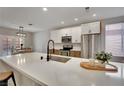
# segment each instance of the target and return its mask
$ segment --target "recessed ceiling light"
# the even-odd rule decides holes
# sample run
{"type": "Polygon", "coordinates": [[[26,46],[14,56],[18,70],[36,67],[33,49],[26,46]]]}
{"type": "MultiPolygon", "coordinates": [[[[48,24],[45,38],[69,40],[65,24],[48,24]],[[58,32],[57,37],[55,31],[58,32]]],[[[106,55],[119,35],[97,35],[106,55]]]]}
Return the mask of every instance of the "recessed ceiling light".
{"type": "Polygon", "coordinates": [[[94,17],[97,15],[94,13],[93,16],[94,17]]]}
{"type": "Polygon", "coordinates": [[[48,11],[48,9],[47,8],[43,8],[43,11],[48,11]]]}
{"type": "Polygon", "coordinates": [[[78,21],[78,18],[74,18],[75,21],[78,21]]]}
{"type": "Polygon", "coordinates": [[[64,21],[61,21],[61,24],[64,24],[64,21]]]}

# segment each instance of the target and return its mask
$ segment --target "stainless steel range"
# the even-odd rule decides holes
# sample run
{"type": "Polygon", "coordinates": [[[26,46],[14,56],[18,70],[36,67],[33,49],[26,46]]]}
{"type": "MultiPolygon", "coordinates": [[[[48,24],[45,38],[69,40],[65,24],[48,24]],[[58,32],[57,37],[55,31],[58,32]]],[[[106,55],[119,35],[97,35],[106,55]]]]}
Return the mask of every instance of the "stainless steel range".
{"type": "Polygon", "coordinates": [[[60,55],[69,56],[70,54],[70,50],[73,49],[73,45],[63,45],[63,49],[60,49],[60,55]]]}

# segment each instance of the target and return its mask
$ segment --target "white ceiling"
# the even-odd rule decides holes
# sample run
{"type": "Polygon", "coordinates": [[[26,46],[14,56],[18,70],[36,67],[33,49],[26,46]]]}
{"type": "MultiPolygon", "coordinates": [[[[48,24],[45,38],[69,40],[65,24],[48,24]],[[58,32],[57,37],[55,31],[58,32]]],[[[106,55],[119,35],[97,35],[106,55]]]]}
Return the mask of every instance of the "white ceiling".
{"type": "Polygon", "coordinates": [[[43,31],[51,29],[59,28],[67,26],[75,25],[86,22],[98,20],[102,18],[103,19],[115,17],[119,16],[123,16],[124,14],[124,6],[123,8],[119,7],[118,8],[114,7],[109,8],[97,7],[90,8],[89,12],[86,12],[84,7],[52,7],[48,7],[48,11],[46,12],[42,11],[42,8],[40,7],[30,8],[32,7],[23,8],[25,7],[13,7],[9,8],[5,7],[1,7],[0,10],[0,26],[3,27],[18,29],[19,26],[24,26],[24,30],[27,31],[35,32],[38,31],[43,31]],[[73,18],[79,18],[79,20],[77,22],[73,20],[75,19],[73,18]],[[94,12],[98,16],[94,17],[92,16],[94,12]],[[59,22],[64,21],[65,23],[63,25],[59,22]],[[31,26],[27,25],[30,23],[34,25],[31,26]]]}

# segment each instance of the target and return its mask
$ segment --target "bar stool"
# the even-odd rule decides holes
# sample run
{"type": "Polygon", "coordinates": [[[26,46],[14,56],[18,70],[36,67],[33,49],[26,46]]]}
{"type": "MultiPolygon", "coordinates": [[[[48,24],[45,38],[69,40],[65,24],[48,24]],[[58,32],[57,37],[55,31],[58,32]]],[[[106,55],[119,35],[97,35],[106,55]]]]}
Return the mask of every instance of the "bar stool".
{"type": "Polygon", "coordinates": [[[7,71],[9,72],[1,72],[0,75],[0,86],[8,86],[8,81],[11,77],[15,86],[16,86],[16,83],[13,72],[11,71],[7,71]]]}

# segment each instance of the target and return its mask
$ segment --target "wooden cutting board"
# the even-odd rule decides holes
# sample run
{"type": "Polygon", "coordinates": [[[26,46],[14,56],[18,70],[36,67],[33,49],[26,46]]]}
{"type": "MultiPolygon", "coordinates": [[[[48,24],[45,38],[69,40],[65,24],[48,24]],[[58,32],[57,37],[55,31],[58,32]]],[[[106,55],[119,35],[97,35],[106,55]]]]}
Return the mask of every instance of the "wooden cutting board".
{"type": "Polygon", "coordinates": [[[97,64],[98,63],[93,64],[90,62],[82,62],[81,61],[80,66],[86,69],[92,70],[105,71],[117,72],[118,70],[119,69],[115,66],[111,64],[106,64],[105,67],[103,67],[97,64]]]}

